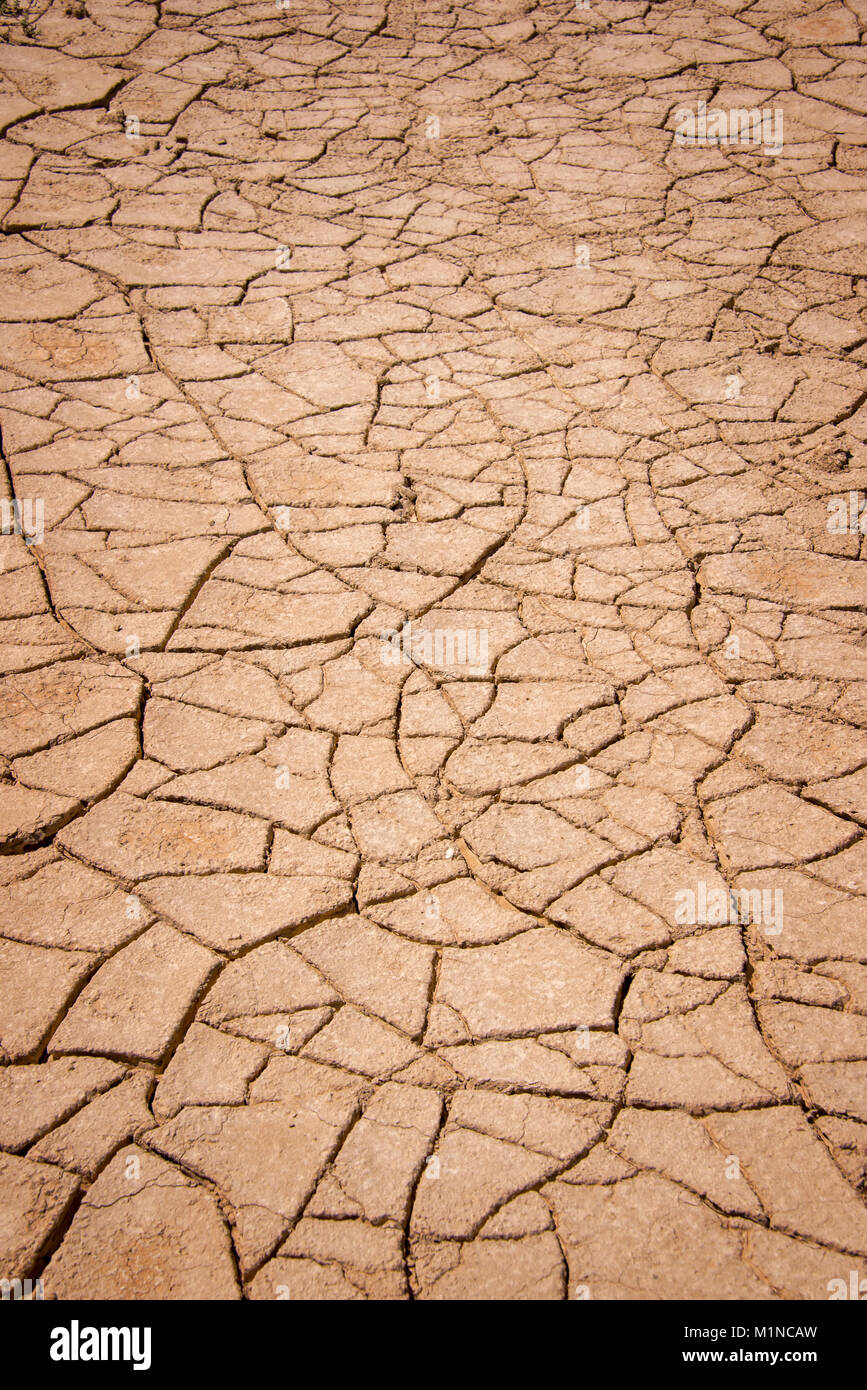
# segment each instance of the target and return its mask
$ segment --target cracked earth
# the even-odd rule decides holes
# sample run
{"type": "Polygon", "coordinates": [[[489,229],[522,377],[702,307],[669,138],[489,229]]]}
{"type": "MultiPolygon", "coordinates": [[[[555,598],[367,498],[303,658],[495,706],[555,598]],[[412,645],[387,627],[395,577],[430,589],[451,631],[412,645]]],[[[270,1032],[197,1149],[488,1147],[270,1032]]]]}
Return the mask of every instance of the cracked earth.
{"type": "Polygon", "coordinates": [[[46,1298],[265,1299],[820,1299],[867,1278],[867,690],[865,210],[867,203],[866,1],[760,0],[421,3],[86,0],[25,5],[2,4],[0,358],[4,533],[0,538],[0,1277],[42,1278],[46,1298]],[[783,148],[678,140],[678,109],[781,112],[783,148]]]}

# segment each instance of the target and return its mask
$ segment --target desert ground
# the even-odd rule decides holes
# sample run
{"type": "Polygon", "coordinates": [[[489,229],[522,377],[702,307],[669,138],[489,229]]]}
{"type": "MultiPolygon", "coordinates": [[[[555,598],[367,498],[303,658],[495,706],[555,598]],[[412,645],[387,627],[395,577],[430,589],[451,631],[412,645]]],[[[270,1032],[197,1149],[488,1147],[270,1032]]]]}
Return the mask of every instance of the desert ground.
{"type": "Polygon", "coordinates": [[[866,0],[475,0],[261,0],[5,0],[0,9],[0,427],[0,1278],[51,1300],[828,1300],[867,1293],[867,121],[866,0]]]}

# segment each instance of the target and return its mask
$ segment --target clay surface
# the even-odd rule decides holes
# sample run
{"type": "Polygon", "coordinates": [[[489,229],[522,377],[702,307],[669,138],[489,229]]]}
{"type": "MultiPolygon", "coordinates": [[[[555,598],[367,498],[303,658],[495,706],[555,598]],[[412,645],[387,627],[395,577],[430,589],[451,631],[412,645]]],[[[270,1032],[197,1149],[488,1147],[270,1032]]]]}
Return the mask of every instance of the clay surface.
{"type": "Polygon", "coordinates": [[[42,1279],[46,1297],[105,1299],[830,1299],[867,1286],[867,374],[865,0],[588,0],[268,0],[7,0],[0,15],[0,998],[0,1278],[42,1279]]]}

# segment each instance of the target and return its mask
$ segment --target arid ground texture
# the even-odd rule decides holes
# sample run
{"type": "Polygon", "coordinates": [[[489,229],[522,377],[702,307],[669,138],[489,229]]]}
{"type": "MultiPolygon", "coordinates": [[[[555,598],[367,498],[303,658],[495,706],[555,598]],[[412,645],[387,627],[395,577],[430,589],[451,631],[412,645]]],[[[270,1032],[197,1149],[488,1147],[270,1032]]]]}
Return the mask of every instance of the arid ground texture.
{"type": "Polygon", "coordinates": [[[69,1299],[345,1300],[822,1300],[867,1296],[867,60],[867,0],[539,0],[261,0],[4,0],[0,8],[0,426],[0,1273],[6,1295],[69,1299]]]}

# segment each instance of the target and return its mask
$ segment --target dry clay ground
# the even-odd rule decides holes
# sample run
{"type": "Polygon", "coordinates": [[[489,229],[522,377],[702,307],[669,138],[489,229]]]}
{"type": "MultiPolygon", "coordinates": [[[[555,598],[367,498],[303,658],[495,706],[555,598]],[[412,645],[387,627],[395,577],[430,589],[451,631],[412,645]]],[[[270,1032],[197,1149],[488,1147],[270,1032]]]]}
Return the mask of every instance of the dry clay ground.
{"type": "Polygon", "coordinates": [[[230,3],[214,0],[56,2],[19,12],[4,4],[0,408],[7,475],[1,546],[0,1277],[41,1277],[46,1297],[264,1299],[830,1298],[867,1292],[867,912],[867,574],[860,509],[867,487],[865,0],[714,0],[572,5],[565,0],[230,3]],[[784,122],[783,145],[677,141],[678,109],[755,107],[784,122]]]}

